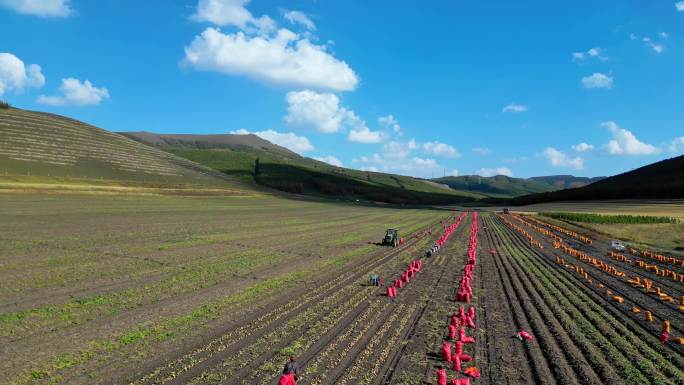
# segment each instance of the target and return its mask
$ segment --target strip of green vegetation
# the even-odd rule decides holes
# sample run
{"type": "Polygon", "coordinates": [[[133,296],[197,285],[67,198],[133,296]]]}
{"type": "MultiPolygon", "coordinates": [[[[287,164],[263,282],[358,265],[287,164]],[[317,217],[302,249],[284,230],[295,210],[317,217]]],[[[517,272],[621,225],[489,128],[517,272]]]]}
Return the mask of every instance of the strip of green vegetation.
{"type": "Polygon", "coordinates": [[[539,215],[555,219],[589,223],[610,224],[650,224],[667,223],[674,224],[679,222],[676,218],[661,216],[624,215],[609,215],[585,213],[553,212],[541,212],[539,215]]]}

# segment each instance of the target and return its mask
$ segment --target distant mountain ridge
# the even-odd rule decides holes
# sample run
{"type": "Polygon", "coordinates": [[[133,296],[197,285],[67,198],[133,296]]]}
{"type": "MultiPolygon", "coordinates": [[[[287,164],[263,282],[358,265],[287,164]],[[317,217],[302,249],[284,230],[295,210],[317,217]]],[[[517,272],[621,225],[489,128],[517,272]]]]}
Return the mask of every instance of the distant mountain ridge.
{"type": "Polygon", "coordinates": [[[581,187],[597,181],[603,179],[603,177],[590,178],[582,177],[577,177],[570,175],[562,175],[546,176],[527,178],[517,178],[500,175],[489,177],[485,177],[474,175],[468,175],[466,176],[452,176],[433,179],[431,180],[437,183],[441,183],[447,185],[453,189],[481,193],[497,198],[510,198],[530,194],[548,192],[570,187],[581,187]]]}
{"type": "Polygon", "coordinates": [[[684,199],[684,155],[676,157],[664,160],[638,168],[634,170],[606,178],[586,186],[582,187],[517,197],[512,200],[513,204],[521,205],[557,201],[602,200],[617,199],[684,199]]]}

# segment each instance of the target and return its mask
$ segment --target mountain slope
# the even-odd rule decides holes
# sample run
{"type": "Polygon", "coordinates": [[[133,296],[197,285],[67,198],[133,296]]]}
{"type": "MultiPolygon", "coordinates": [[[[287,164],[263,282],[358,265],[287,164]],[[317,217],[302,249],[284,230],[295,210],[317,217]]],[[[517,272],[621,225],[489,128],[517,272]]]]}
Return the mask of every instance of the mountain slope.
{"type": "Polygon", "coordinates": [[[250,139],[245,135],[165,135],[127,132],[122,134],[146,144],[157,146],[161,149],[246,181],[256,179],[260,184],[283,191],[313,195],[330,196],[341,199],[360,199],[396,203],[433,204],[444,204],[470,201],[487,196],[482,194],[448,189],[428,181],[412,177],[342,168],[302,156],[281,147],[264,145],[250,139]],[[256,162],[259,158],[259,166],[257,171],[256,162]]]}
{"type": "Polygon", "coordinates": [[[570,175],[554,175],[550,176],[546,176],[527,178],[530,180],[541,182],[550,185],[556,189],[576,188],[585,186],[589,184],[594,183],[600,180],[605,179],[605,177],[577,177],[570,175]]]}
{"type": "Polygon", "coordinates": [[[560,201],[619,199],[679,199],[684,198],[684,155],[657,162],[631,171],[607,178],[583,187],[517,197],[512,200],[513,204],[527,204],[560,201]]]}
{"type": "Polygon", "coordinates": [[[7,176],[25,176],[51,178],[64,177],[75,179],[143,183],[152,184],[195,185],[221,187],[238,187],[237,180],[209,168],[119,135],[76,120],[57,115],[11,108],[0,108],[0,174],[7,176]]]}
{"type": "Polygon", "coordinates": [[[532,180],[518,178],[514,178],[502,175],[490,177],[483,177],[475,175],[469,176],[452,176],[433,179],[434,182],[445,184],[454,189],[475,192],[485,194],[492,197],[510,197],[523,195],[531,193],[553,191],[553,186],[543,182],[532,180]]]}

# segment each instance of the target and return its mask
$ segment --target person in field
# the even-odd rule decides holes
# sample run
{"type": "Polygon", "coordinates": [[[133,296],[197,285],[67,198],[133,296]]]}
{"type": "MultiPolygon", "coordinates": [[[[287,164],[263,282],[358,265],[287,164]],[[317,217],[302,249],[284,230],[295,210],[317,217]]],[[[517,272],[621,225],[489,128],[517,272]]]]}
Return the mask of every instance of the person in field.
{"type": "Polygon", "coordinates": [[[298,358],[296,355],[292,355],[289,360],[285,365],[283,372],[280,378],[279,385],[295,385],[299,378],[301,370],[299,363],[297,362],[298,358]]]}

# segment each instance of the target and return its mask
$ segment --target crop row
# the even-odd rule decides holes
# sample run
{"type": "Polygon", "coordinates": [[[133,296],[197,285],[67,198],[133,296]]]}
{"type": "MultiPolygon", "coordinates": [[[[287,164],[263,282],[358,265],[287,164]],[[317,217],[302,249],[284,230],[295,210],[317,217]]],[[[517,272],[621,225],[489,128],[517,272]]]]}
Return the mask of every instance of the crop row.
{"type": "Polygon", "coordinates": [[[580,241],[585,244],[590,245],[592,244],[592,239],[589,237],[566,228],[539,220],[531,216],[524,216],[525,220],[533,222],[539,225],[547,227],[559,232],[576,239],[580,241]]]}
{"type": "MultiPolygon", "coordinates": [[[[670,379],[681,375],[681,371],[644,342],[627,330],[624,325],[608,314],[603,308],[593,301],[581,290],[558,270],[549,265],[545,258],[533,252],[522,252],[522,244],[516,245],[516,241],[497,230],[509,246],[510,253],[525,273],[534,277],[529,283],[549,307],[599,377],[594,383],[620,384],[625,382],[629,384],[640,384],[647,383],[670,384],[674,383],[670,379]]],[[[588,377],[582,382],[590,383],[588,377]]]]}
{"type": "MultiPolygon", "coordinates": [[[[565,253],[590,266],[614,277],[619,281],[624,280],[628,283],[633,283],[633,280],[629,278],[625,272],[584,252],[568,246],[552,237],[553,245],[565,253]]],[[[588,285],[594,285],[606,290],[606,294],[610,296],[615,303],[620,304],[625,302],[625,297],[613,293],[619,290],[615,287],[606,288],[607,284],[598,282],[590,277],[588,272],[578,265],[570,265],[571,269],[581,276],[588,285]]],[[[673,298],[658,287],[654,287],[652,281],[640,282],[642,288],[643,287],[647,294],[655,294],[659,300],[666,302],[673,302],[673,298]]],[[[677,337],[672,340],[677,344],[684,344],[684,339],[677,337]]],[[[556,262],[562,265],[567,265],[562,258],[556,257],[556,262]]],[[[643,304],[638,306],[642,308],[643,304]]]]}

